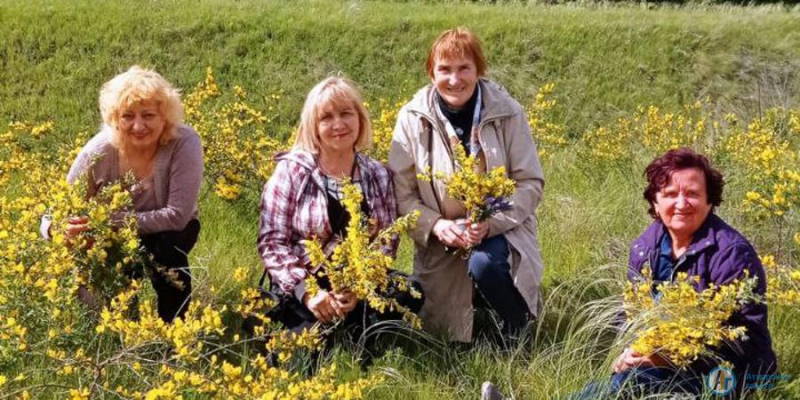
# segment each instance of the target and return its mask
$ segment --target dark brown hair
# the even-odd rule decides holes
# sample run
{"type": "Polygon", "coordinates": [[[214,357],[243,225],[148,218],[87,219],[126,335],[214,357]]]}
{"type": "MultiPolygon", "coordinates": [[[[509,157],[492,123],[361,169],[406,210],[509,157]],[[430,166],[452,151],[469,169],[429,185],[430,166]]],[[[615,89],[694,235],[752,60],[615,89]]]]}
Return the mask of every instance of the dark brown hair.
{"type": "Polygon", "coordinates": [[[721,204],[724,181],[722,174],[711,166],[707,158],[691,149],[686,147],[671,150],[651,162],[647,167],[644,174],[647,179],[648,184],[643,194],[649,205],[648,213],[655,219],[660,219],[655,210],[656,194],[664,188],[669,182],[673,173],[679,170],[695,168],[703,172],[705,177],[707,200],[712,206],[712,210],[721,204]]]}

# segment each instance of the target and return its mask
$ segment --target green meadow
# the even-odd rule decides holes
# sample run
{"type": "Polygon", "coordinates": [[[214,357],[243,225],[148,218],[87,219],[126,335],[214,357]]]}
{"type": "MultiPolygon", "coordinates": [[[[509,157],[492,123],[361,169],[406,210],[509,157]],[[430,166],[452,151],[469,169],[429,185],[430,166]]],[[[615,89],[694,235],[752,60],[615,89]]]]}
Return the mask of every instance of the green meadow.
{"type": "MultiPolygon", "coordinates": [[[[613,360],[622,349],[615,326],[630,242],[651,222],[642,195],[644,168],[656,153],[651,149],[627,143],[628,156],[610,162],[592,158],[583,137],[601,127],[614,128],[619,118],[633,118],[639,107],[656,106],[664,113],[687,113],[685,105],[702,104],[694,116],[708,120],[708,133],[694,143],[715,150],[732,130],[723,116],[733,114],[743,123],[765,119],[775,107],[800,113],[800,11],[779,6],[646,6],[637,4],[533,5],[514,2],[494,4],[463,2],[401,1],[114,0],[0,1],[0,133],[13,121],[54,122],[52,133],[30,145],[30,151],[48,152],[81,134],[92,134],[99,128],[98,93],[102,83],[135,64],[156,69],[186,94],[205,78],[209,66],[222,92],[230,93],[236,85],[246,90],[250,104],[270,116],[263,133],[281,141],[290,138],[308,90],[323,77],[341,73],[359,84],[376,115],[382,103],[403,101],[428,82],[424,66],[430,44],[442,30],[461,25],[470,28],[482,39],[489,64],[488,77],[500,83],[527,108],[531,106],[540,87],[552,82],[554,106],[546,111],[547,120],[560,127],[564,142],[543,158],[546,196],[538,211],[540,243],[545,261],[544,311],[527,340],[514,350],[503,350],[482,336],[471,346],[453,346],[427,334],[405,330],[397,346],[364,365],[364,353],[353,344],[338,343],[331,355],[342,381],[374,373],[385,378],[365,395],[371,399],[477,399],[481,382],[491,380],[513,399],[561,398],[591,382],[609,379],[613,360]]],[[[246,188],[237,201],[217,198],[210,179],[201,191],[200,214],[202,233],[191,255],[199,297],[219,296],[232,301],[242,287],[255,285],[262,267],[255,247],[259,208],[259,188],[246,188]],[[231,273],[239,266],[252,271],[250,283],[235,283],[231,273]]],[[[796,269],[800,251],[800,220],[796,203],[781,216],[755,217],[741,203],[757,182],[726,154],[708,154],[726,176],[725,201],[717,213],[750,238],[760,253],[775,255],[781,264],[796,269]]],[[[781,370],[791,378],[763,398],[800,398],[800,327],[797,304],[770,307],[770,326],[781,370]]],[[[52,377],[47,363],[40,360],[32,370],[17,362],[0,362],[0,375],[11,377],[25,371],[32,386],[45,385],[52,377]]],[[[796,156],[788,168],[797,171],[800,131],[781,125],[778,136],[796,156]]],[[[412,247],[405,239],[396,265],[409,272],[412,247]]],[[[71,381],[64,377],[63,386],[41,392],[41,398],[65,398],[71,381]]],[[[226,321],[229,335],[237,334],[241,321],[233,317],[226,321]]],[[[491,316],[479,314],[483,331],[491,331],[491,316]]],[[[24,174],[17,174],[7,190],[24,183],[24,174]]],[[[16,397],[17,392],[6,392],[0,384],[0,399],[16,397]]],[[[119,384],[135,381],[134,374],[118,377],[119,384]]],[[[787,196],[798,197],[797,186],[787,196]]]]}

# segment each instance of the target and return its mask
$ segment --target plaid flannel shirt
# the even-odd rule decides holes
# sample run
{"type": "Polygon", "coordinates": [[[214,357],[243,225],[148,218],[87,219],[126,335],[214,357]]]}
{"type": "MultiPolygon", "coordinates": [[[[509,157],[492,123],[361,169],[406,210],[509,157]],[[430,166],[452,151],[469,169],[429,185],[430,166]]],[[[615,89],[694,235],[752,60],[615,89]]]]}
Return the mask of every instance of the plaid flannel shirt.
{"type": "MultiPolygon", "coordinates": [[[[318,238],[326,249],[332,248],[336,241],[332,235],[327,208],[327,199],[322,175],[315,157],[309,152],[294,150],[276,155],[277,167],[262,191],[260,225],[258,237],[258,251],[274,285],[279,286],[284,292],[299,295],[295,289],[303,284],[305,278],[313,268],[302,240],[318,238]]],[[[381,163],[357,152],[356,160],[372,219],[381,230],[392,224],[397,215],[395,194],[390,171],[381,163]]],[[[393,254],[397,249],[396,239],[388,251],[393,254]]]]}

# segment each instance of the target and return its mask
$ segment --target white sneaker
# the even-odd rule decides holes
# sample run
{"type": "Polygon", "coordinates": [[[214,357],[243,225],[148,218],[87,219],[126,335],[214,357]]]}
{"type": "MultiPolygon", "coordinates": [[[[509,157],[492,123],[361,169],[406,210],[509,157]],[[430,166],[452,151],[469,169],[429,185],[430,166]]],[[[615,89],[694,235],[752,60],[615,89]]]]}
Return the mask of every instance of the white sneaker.
{"type": "Polygon", "coordinates": [[[481,400],[507,400],[503,396],[497,389],[490,381],[487,381],[482,384],[481,393],[481,400]]]}

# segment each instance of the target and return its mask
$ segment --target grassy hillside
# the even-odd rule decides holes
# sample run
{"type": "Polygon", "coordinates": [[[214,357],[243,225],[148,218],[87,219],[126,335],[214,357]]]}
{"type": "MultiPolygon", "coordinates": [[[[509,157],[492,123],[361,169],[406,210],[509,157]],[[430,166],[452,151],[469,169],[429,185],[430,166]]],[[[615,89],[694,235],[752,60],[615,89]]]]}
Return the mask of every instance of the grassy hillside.
{"type": "MultiPolygon", "coordinates": [[[[200,81],[206,66],[213,66],[224,83],[241,85],[256,94],[267,94],[283,88],[292,111],[312,84],[328,74],[342,72],[362,84],[369,99],[397,97],[414,90],[427,80],[422,67],[431,41],[440,30],[457,25],[466,25],[482,36],[490,63],[490,75],[507,86],[518,99],[528,100],[542,83],[555,82],[560,102],[558,113],[573,134],[644,104],[656,103],[671,109],[706,95],[725,109],[751,110],[758,105],[795,103],[799,86],[800,14],[743,8],[685,10],[647,10],[634,7],[588,9],[569,7],[467,5],[352,1],[348,2],[299,1],[288,7],[281,2],[228,1],[36,1],[0,1],[0,99],[0,119],[54,119],[67,132],[91,130],[96,126],[96,93],[102,82],[134,63],[154,67],[183,88],[200,81]]],[[[287,124],[294,122],[294,113],[286,113],[287,124]]]]}
{"type": "MultiPolygon", "coordinates": [[[[535,115],[555,125],[533,133],[542,148],[546,182],[545,198],[539,210],[540,240],[545,263],[545,310],[532,341],[512,351],[502,351],[483,340],[471,348],[450,347],[427,335],[411,334],[409,343],[379,358],[367,371],[387,377],[367,397],[385,399],[475,399],[482,380],[493,379],[516,398],[535,399],[564,396],[592,380],[605,380],[618,345],[612,323],[619,304],[618,295],[630,241],[650,222],[642,196],[644,167],[664,146],[644,143],[654,134],[659,141],[702,130],[695,139],[677,140],[707,151],[726,176],[726,200],[718,213],[752,239],[760,253],[777,255],[779,262],[795,268],[800,251],[797,202],[780,215],[749,210],[743,201],[751,191],[769,194],[776,176],[761,174],[747,150],[787,144],[776,158],[781,167],[797,173],[800,144],[800,110],[800,14],[772,8],[709,7],[648,9],[636,6],[543,6],[365,1],[143,1],[0,1],[0,127],[14,121],[54,122],[51,134],[19,142],[19,151],[46,154],[81,133],[93,134],[98,125],[97,96],[101,84],[133,64],[153,67],[188,94],[205,76],[210,66],[223,94],[213,110],[231,99],[234,85],[246,89],[248,103],[271,119],[257,128],[282,141],[291,134],[307,91],[323,77],[340,72],[362,85],[375,119],[428,82],[423,66],[430,43],[441,30],[462,24],[481,36],[490,65],[489,76],[502,84],[535,115]],[[747,127],[752,120],[774,133],[767,142],[728,145],[760,128],[747,127]],[[534,96],[545,83],[554,83],[553,104],[537,111],[534,96]],[[659,106],[654,118],[637,114],[638,106],[659,106]],[[617,146],[613,157],[598,156],[597,149],[617,146]],[[631,132],[620,127],[618,117],[631,122],[631,132]],[[692,122],[677,129],[678,116],[692,122]],[[683,108],[702,99],[699,109],[683,108]],[[723,116],[733,112],[739,124],[723,116]]],[[[245,188],[239,200],[229,201],[215,197],[212,180],[201,193],[200,213],[204,230],[192,255],[198,298],[218,298],[235,303],[239,289],[252,285],[261,267],[255,248],[259,187],[245,188]],[[238,282],[232,271],[241,266],[253,272],[249,283],[238,282]]],[[[790,374],[792,383],[779,393],[787,398],[800,393],[797,305],[771,308],[770,325],[783,372],[790,374]]],[[[52,360],[4,359],[0,350],[0,377],[34,370],[29,386],[46,385],[54,375],[52,360]]],[[[340,382],[365,374],[351,346],[339,345],[335,353],[340,382]]],[[[133,387],[159,375],[154,367],[152,375],[124,370],[111,382],[133,387]]],[[[29,171],[22,169],[2,189],[10,200],[28,181],[29,171]]],[[[59,377],[51,396],[63,398],[71,384],[87,384],[78,378],[59,377]]],[[[397,266],[410,269],[411,246],[404,242],[397,266]]],[[[239,319],[231,318],[227,337],[238,333],[239,319]]],[[[238,360],[243,365],[248,358],[246,346],[238,360]]],[[[797,185],[785,197],[797,199],[797,185]]]]}

